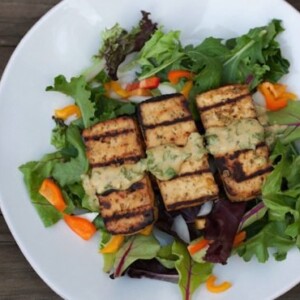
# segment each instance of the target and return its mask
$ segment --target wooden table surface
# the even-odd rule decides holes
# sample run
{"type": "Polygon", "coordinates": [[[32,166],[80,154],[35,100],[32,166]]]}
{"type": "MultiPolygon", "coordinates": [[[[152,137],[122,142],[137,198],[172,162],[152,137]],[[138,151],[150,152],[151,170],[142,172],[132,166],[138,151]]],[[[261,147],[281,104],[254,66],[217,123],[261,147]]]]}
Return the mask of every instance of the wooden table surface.
{"type": "MultiPolygon", "coordinates": [[[[26,260],[20,251],[11,234],[0,211],[0,299],[10,300],[15,299],[25,300],[28,299],[45,300],[52,299],[62,299],[54,293],[38,276],[26,260]]],[[[0,79],[7,62],[16,46],[24,35],[40,17],[44,15],[48,10],[60,1],[58,0],[0,0],[0,79]]],[[[300,299],[300,284],[278,299],[282,300],[296,300],[300,299]]],[[[289,0],[289,2],[300,11],[300,0],[289,0]]],[[[270,6],[270,14],[272,14],[272,9],[270,6]]]]}

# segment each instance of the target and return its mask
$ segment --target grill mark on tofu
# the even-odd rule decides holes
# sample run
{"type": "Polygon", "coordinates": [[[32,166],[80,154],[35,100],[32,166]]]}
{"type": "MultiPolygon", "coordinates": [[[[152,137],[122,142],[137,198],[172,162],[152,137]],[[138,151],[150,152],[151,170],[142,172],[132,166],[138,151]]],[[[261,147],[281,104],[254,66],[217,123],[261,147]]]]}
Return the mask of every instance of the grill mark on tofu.
{"type": "Polygon", "coordinates": [[[141,207],[138,209],[134,211],[125,212],[112,215],[113,216],[105,217],[105,221],[107,222],[119,220],[124,218],[128,219],[129,218],[135,217],[141,215],[142,215],[147,218],[153,216],[153,209],[148,207],[149,206],[144,206],[146,207],[141,207]]]}
{"type": "Polygon", "coordinates": [[[199,107],[201,110],[201,112],[203,112],[216,108],[226,105],[235,103],[242,100],[246,97],[252,96],[251,95],[250,93],[246,93],[241,95],[240,95],[234,98],[227,98],[218,103],[213,104],[208,106],[202,106],[204,107],[199,106],[199,107]]]}
{"type": "Polygon", "coordinates": [[[119,158],[113,159],[109,161],[101,163],[92,163],[90,164],[92,168],[101,167],[106,167],[112,165],[117,165],[130,164],[128,163],[132,164],[136,163],[144,157],[144,155],[140,155],[136,156],[128,156],[123,158],[119,158]]]}
{"type": "MultiPolygon", "coordinates": [[[[141,181],[137,182],[133,184],[129,187],[127,191],[131,193],[135,192],[136,191],[144,188],[145,186],[146,185],[142,182],[141,181]]],[[[111,193],[118,192],[118,190],[116,189],[111,189],[107,191],[101,194],[101,195],[105,197],[106,196],[110,195],[111,193]]],[[[100,194],[96,194],[99,196],[100,196],[100,194]]]]}
{"type": "Polygon", "coordinates": [[[217,199],[217,196],[215,195],[211,196],[206,196],[200,197],[196,199],[185,201],[179,201],[172,204],[170,204],[166,205],[166,208],[171,211],[172,210],[177,210],[183,208],[192,206],[196,206],[208,201],[215,200],[217,199]]]}
{"type": "Polygon", "coordinates": [[[154,128],[162,126],[168,126],[188,121],[193,121],[192,116],[185,116],[187,117],[172,119],[174,120],[165,121],[157,124],[145,125],[143,126],[144,130],[154,129],[154,128]]]}
{"type": "Polygon", "coordinates": [[[201,175],[205,173],[211,173],[211,171],[208,167],[207,169],[198,170],[191,172],[181,173],[169,180],[167,181],[169,182],[173,180],[177,180],[176,179],[190,176],[197,175],[201,175]]]}
{"type": "Polygon", "coordinates": [[[134,129],[124,129],[122,130],[115,130],[106,132],[102,134],[97,134],[84,137],[84,140],[85,142],[90,141],[99,141],[105,139],[114,137],[122,135],[125,135],[129,133],[134,133],[134,129]]]}

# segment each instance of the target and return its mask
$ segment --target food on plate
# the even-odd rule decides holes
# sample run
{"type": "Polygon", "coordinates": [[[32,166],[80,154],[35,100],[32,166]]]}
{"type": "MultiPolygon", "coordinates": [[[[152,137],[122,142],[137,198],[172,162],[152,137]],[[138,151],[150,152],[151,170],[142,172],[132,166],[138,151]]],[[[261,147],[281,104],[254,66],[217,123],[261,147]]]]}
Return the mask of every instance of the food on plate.
{"type": "Polygon", "coordinates": [[[250,200],[260,195],[262,187],[267,175],[271,172],[272,168],[269,158],[269,149],[265,142],[264,133],[264,129],[257,119],[255,107],[249,90],[246,85],[230,85],[203,93],[197,96],[196,100],[203,125],[206,130],[206,138],[208,151],[214,156],[216,165],[221,176],[227,196],[231,201],[245,201],[250,200]]]}
{"type": "MultiPolygon", "coordinates": [[[[139,120],[148,150],[148,155],[159,146],[161,153],[156,168],[160,169],[163,171],[175,172],[174,177],[167,180],[157,180],[164,204],[166,209],[170,211],[199,205],[210,200],[216,200],[218,197],[218,189],[209,166],[207,153],[201,136],[196,141],[196,145],[192,147],[190,153],[187,152],[186,159],[180,163],[176,171],[174,165],[165,163],[169,159],[176,163],[177,158],[180,154],[169,147],[161,147],[165,145],[173,144],[177,146],[185,146],[189,143],[197,132],[196,125],[189,110],[187,101],[183,95],[179,94],[171,94],[152,98],[139,104],[138,108],[139,120]]],[[[186,151],[186,147],[181,149],[186,151]]]]}
{"type": "Polygon", "coordinates": [[[289,62],[283,55],[277,37],[284,30],[280,20],[272,20],[265,26],[250,29],[248,33],[226,40],[216,37],[209,37],[192,45],[185,45],[178,30],[166,30],[150,19],[149,13],[142,11],[142,17],[137,26],[128,31],[117,24],[103,32],[101,50],[93,57],[93,64],[80,75],[67,80],[63,75],[56,76],[53,86],[47,87],[47,91],[61,92],[75,100],[73,104],[55,110],[53,119],[55,123],[50,139],[55,151],[20,167],[31,200],[46,228],[62,220],[82,239],[99,238],[99,251],[103,256],[103,271],[115,279],[125,274],[133,278],[149,277],[178,283],[183,299],[190,300],[193,293],[200,284],[205,283],[210,292],[226,292],[234,283],[215,284],[214,266],[218,263],[226,264],[231,255],[237,254],[246,262],[255,256],[260,263],[268,260],[270,247],[276,260],[283,260],[292,247],[299,246],[300,230],[299,152],[294,143],[300,139],[300,103],[286,85],[278,81],[289,72],[289,62]]]}
{"type": "Polygon", "coordinates": [[[138,127],[134,119],[127,117],[119,117],[119,118],[101,122],[83,131],[83,137],[85,142],[87,155],[91,168],[92,176],[94,180],[90,181],[88,175],[84,180],[86,186],[86,190],[95,189],[94,193],[99,202],[101,214],[107,231],[112,234],[133,234],[143,229],[154,222],[154,196],[151,184],[147,174],[141,172],[140,176],[132,177],[129,169],[125,170],[127,165],[132,166],[144,156],[144,153],[138,127]],[[103,171],[104,177],[100,176],[103,171]],[[108,176],[111,172],[112,176],[108,176]],[[126,176],[119,176],[123,174],[126,176]]]}

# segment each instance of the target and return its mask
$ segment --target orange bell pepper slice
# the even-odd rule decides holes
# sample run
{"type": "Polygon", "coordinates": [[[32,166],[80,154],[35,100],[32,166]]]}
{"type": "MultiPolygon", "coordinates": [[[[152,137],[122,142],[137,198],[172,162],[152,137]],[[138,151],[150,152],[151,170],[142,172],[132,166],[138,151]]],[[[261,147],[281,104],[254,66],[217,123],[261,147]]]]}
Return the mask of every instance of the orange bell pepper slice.
{"type": "Polygon", "coordinates": [[[226,281],[222,283],[217,285],[216,283],[217,277],[214,275],[210,275],[206,282],[206,287],[208,290],[209,291],[213,293],[220,293],[225,291],[232,287],[232,285],[231,283],[226,281]]]}
{"type": "Polygon", "coordinates": [[[96,228],[94,224],[86,219],[83,218],[78,216],[75,216],[64,214],[64,220],[69,227],[73,231],[83,239],[88,240],[93,236],[97,229],[96,228]]]}
{"type": "Polygon", "coordinates": [[[64,211],[67,206],[64,200],[60,187],[52,180],[47,178],[48,179],[43,180],[42,184],[40,187],[39,192],[42,196],[48,200],[48,202],[52,204],[57,210],[61,212],[64,211]]]}
{"type": "Polygon", "coordinates": [[[188,245],[188,247],[187,248],[190,254],[191,255],[192,255],[199,251],[203,249],[207,246],[209,245],[209,241],[205,239],[202,239],[197,242],[198,243],[188,245]]]}
{"type": "Polygon", "coordinates": [[[238,233],[237,233],[234,239],[233,246],[234,247],[236,247],[240,245],[246,238],[246,231],[242,231],[238,233]]]}
{"type": "Polygon", "coordinates": [[[106,254],[113,253],[117,252],[123,243],[125,239],[126,238],[122,235],[113,235],[106,245],[99,251],[103,254],[106,254]]]}
{"type": "Polygon", "coordinates": [[[193,82],[191,81],[187,81],[184,85],[181,91],[181,94],[183,94],[185,98],[188,98],[190,92],[193,86],[193,82]]]}
{"type": "Polygon", "coordinates": [[[185,78],[189,80],[191,80],[193,76],[193,75],[190,71],[186,70],[171,70],[168,74],[168,80],[173,84],[177,84],[181,78],[185,78]]]}
{"type": "Polygon", "coordinates": [[[69,105],[61,109],[57,109],[54,114],[56,118],[58,118],[64,120],[68,119],[70,116],[75,115],[76,115],[77,118],[80,118],[81,116],[81,112],[78,106],[74,104],[73,105],[69,105]]]}
{"type": "Polygon", "coordinates": [[[265,99],[267,109],[274,111],[279,110],[287,106],[289,100],[294,100],[298,97],[294,94],[286,91],[287,87],[285,85],[277,83],[273,84],[269,82],[264,82],[258,86],[258,90],[262,93],[265,99]]]}

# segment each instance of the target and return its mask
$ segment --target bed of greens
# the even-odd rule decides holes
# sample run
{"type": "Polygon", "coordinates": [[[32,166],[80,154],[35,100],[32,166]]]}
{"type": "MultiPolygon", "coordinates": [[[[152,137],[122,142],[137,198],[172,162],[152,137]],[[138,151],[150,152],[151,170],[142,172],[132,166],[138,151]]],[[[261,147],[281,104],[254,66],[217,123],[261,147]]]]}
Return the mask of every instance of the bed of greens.
{"type": "Polygon", "coordinates": [[[223,292],[232,286],[227,281],[217,286],[212,269],[216,263],[226,264],[228,257],[237,253],[245,262],[255,257],[262,263],[268,260],[271,247],[275,260],[283,260],[292,247],[300,247],[300,155],[295,143],[300,139],[300,102],[294,101],[296,96],[289,92],[287,87],[279,82],[289,70],[289,61],[283,57],[277,37],[284,30],[280,20],[273,20],[267,25],[251,29],[243,35],[225,41],[220,37],[209,37],[195,45],[184,45],[180,39],[180,32],[173,30],[168,31],[159,24],[153,23],[147,12],[142,12],[142,17],[137,26],[128,31],[118,24],[103,32],[100,50],[93,58],[93,64],[80,75],[67,80],[63,75],[56,76],[53,86],[47,87],[47,91],[60,92],[74,99],[74,104],[54,111],[51,144],[57,149],[36,161],[27,162],[20,167],[31,200],[45,226],[50,227],[62,219],[77,234],[87,240],[100,231],[99,249],[104,259],[103,270],[114,279],[125,274],[135,278],[149,277],[178,283],[183,299],[189,299],[200,284],[205,282],[210,292],[223,292]],[[258,94],[264,101],[257,104],[260,119],[265,127],[266,140],[270,146],[273,169],[263,186],[261,197],[246,203],[232,203],[222,198],[215,203],[169,213],[164,210],[159,194],[157,194],[158,218],[153,229],[146,234],[115,238],[106,231],[99,209],[99,204],[86,195],[82,183],[82,175],[88,172],[89,166],[81,134],[82,130],[102,121],[125,115],[135,115],[136,103],[165,93],[180,92],[187,97],[195,120],[199,123],[199,116],[194,106],[194,99],[197,94],[231,83],[248,84],[256,99],[258,94]],[[205,218],[205,226],[195,226],[195,221],[201,223],[205,218]]]}

